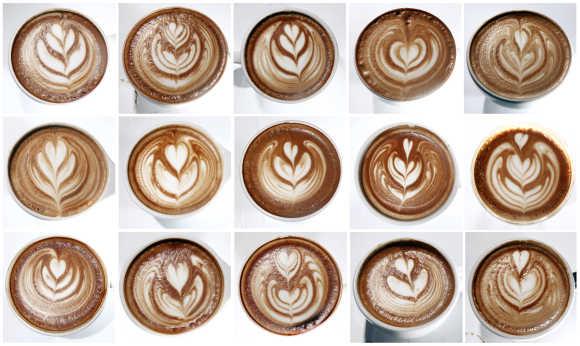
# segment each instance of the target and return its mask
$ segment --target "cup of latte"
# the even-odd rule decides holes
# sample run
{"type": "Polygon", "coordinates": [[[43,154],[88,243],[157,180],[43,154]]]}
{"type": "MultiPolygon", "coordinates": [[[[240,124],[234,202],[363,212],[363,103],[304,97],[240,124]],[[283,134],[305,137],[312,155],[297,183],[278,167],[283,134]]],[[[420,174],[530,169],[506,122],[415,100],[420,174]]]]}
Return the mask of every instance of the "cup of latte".
{"type": "Polygon", "coordinates": [[[10,306],[20,320],[35,331],[50,335],[69,335],[85,329],[97,318],[103,309],[108,292],[107,272],[103,263],[95,251],[83,242],[69,237],[54,236],[37,240],[22,248],[12,260],[6,276],[6,291],[10,306]]]}
{"type": "Polygon", "coordinates": [[[260,97],[269,101],[288,103],[294,103],[301,102],[313,97],[322,91],[328,84],[332,78],[338,64],[338,48],[335,37],[329,27],[315,15],[301,9],[284,9],[279,11],[268,14],[253,26],[245,36],[238,59],[247,81],[260,97]]]}
{"type": "Polygon", "coordinates": [[[444,252],[432,245],[416,239],[396,239],[377,246],[366,257],[355,269],[353,287],[354,298],[359,309],[368,322],[401,338],[415,338],[427,335],[442,325],[452,310],[459,297],[459,280],[454,266],[444,252]]]}
{"type": "Polygon", "coordinates": [[[30,214],[43,219],[57,219],[70,217],[84,212],[103,198],[114,192],[114,164],[99,143],[89,134],[82,129],[65,124],[51,123],[35,128],[24,134],[13,146],[8,159],[7,176],[9,189],[17,204],[30,214]]]}
{"type": "Polygon", "coordinates": [[[486,100],[486,112],[505,113],[511,109],[515,110],[551,92],[559,86],[566,77],[571,63],[572,49],[565,32],[554,20],[536,12],[519,10],[499,14],[485,22],[475,33],[471,39],[467,53],[467,65],[471,76],[476,85],[491,98],[493,105],[486,100]]]}
{"type": "Polygon", "coordinates": [[[120,280],[121,299],[126,312],[133,322],[148,331],[163,335],[177,335],[194,330],[205,324],[217,314],[223,304],[229,297],[229,266],[224,262],[205,244],[181,237],[161,238],[144,247],[126,264],[120,280]]]}
{"type": "Polygon", "coordinates": [[[211,202],[229,175],[229,152],[218,144],[201,128],[184,123],[173,123],[150,129],[144,133],[134,145],[127,160],[126,175],[129,193],[135,203],[141,208],[152,215],[164,225],[180,227],[182,221],[186,222],[185,218],[192,215],[211,202]]]}
{"type": "Polygon", "coordinates": [[[565,319],[573,306],[575,291],[574,277],[570,266],[557,250],[544,243],[528,239],[516,239],[495,246],[481,256],[472,269],[468,282],[468,294],[472,309],[483,326],[502,341],[509,340],[519,341],[537,339],[555,330],[565,319]]]}

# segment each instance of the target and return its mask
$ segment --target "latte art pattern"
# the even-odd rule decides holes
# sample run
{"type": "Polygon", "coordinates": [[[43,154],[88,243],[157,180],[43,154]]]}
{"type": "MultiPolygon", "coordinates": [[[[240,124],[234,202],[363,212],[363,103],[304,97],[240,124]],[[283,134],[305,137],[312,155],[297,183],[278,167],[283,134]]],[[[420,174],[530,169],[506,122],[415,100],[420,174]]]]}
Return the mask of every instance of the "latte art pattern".
{"type": "Polygon", "coordinates": [[[262,20],[254,29],[247,42],[245,53],[245,64],[251,80],[264,93],[274,98],[284,100],[298,100],[312,95],[325,84],[330,77],[334,68],[335,50],[334,44],[328,33],[320,24],[313,19],[303,14],[292,12],[280,12],[262,20]]]}
{"type": "Polygon", "coordinates": [[[100,32],[89,20],[76,13],[60,10],[43,13],[29,20],[17,33],[12,50],[12,63],[16,78],[25,90],[35,97],[45,101],[58,103],[73,101],[91,92],[99,83],[105,72],[107,61],[107,53],[105,41],[100,32]]]}
{"type": "Polygon", "coordinates": [[[10,158],[9,170],[11,187],[16,197],[22,205],[34,213],[46,217],[63,217],[77,214],[94,204],[102,196],[108,177],[108,165],[106,157],[99,145],[90,137],[78,130],[64,126],[55,126],[41,127],[26,135],[15,147],[10,158]]]}
{"type": "Polygon", "coordinates": [[[482,172],[476,171],[476,188],[485,203],[489,204],[491,209],[512,220],[524,220],[529,216],[530,220],[541,218],[550,213],[562,202],[571,182],[569,163],[565,154],[559,146],[549,138],[534,130],[526,129],[514,129],[490,140],[486,145],[485,152],[481,152],[476,161],[476,167],[485,168],[482,172]]]}
{"type": "Polygon", "coordinates": [[[207,203],[216,193],[221,183],[223,166],[221,155],[213,142],[203,133],[190,127],[179,125],[169,125],[157,129],[144,136],[134,148],[129,159],[128,172],[130,185],[137,198],[147,207],[164,214],[184,214],[198,209],[207,203]]]}
{"type": "Polygon", "coordinates": [[[534,242],[511,242],[492,252],[480,265],[473,280],[473,296],[476,307],[483,318],[495,328],[512,335],[528,335],[538,333],[549,328],[562,317],[570,298],[570,285],[566,269],[558,255],[534,242]]]}
{"type": "Polygon", "coordinates": [[[167,103],[179,103],[189,101],[199,97],[211,89],[220,78],[224,70],[227,57],[227,47],[224,36],[214,22],[207,17],[195,11],[183,8],[172,8],[155,12],[142,20],[134,27],[126,42],[124,55],[126,72],[136,88],[145,95],[157,101],[167,103]]]}
{"type": "Polygon", "coordinates": [[[367,258],[362,266],[357,280],[358,296],[362,305],[372,316],[389,325],[400,327],[410,327],[424,324],[436,318],[446,310],[453,298],[455,287],[455,280],[452,269],[443,256],[434,249],[423,243],[407,241],[387,245],[367,258]]]}
{"type": "Polygon", "coordinates": [[[361,180],[362,188],[367,198],[376,209],[388,216],[403,220],[417,219],[429,215],[439,208],[448,198],[454,183],[454,169],[451,156],[444,143],[434,134],[423,128],[404,125],[389,129],[378,135],[367,149],[363,157],[361,169],[361,180]]]}
{"type": "Polygon", "coordinates": [[[244,157],[243,166],[243,179],[247,191],[256,204],[271,214],[284,217],[299,217],[308,215],[322,208],[330,199],[336,190],[340,176],[340,164],[338,154],[333,145],[326,136],[316,129],[304,124],[294,123],[283,123],[264,130],[250,144],[244,157]]]}
{"type": "Polygon", "coordinates": [[[172,334],[181,333],[197,327],[204,323],[215,314],[221,303],[224,288],[223,275],[218,263],[209,252],[194,243],[179,239],[168,239],[151,245],[134,259],[125,276],[125,298],[130,311],[138,321],[148,328],[161,333],[172,334]]]}
{"type": "Polygon", "coordinates": [[[481,27],[474,37],[470,49],[470,64],[473,76],[484,89],[501,98],[516,101],[523,101],[539,97],[554,89],[564,78],[569,67],[571,56],[571,48],[564,32],[551,20],[538,14],[527,12],[510,12],[491,19],[481,27]]]}
{"type": "Polygon", "coordinates": [[[247,263],[242,274],[241,292],[244,305],[252,318],[265,328],[279,334],[296,334],[304,332],[323,322],[333,310],[340,293],[339,283],[340,279],[336,266],[333,261],[325,251],[307,241],[300,238],[282,238],[268,243],[256,251],[247,263]]]}
{"type": "Polygon", "coordinates": [[[94,253],[85,245],[75,240],[66,238],[47,238],[33,244],[27,248],[18,256],[13,265],[10,276],[10,289],[13,305],[26,322],[37,328],[51,332],[63,332],[74,329],[90,321],[99,311],[106,293],[106,276],[101,263],[94,253]]]}
{"type": "Polygon", "coordinates": [[[385,13],[374,20],[363,30],[357,42],[356,51],[356,65],[359,75],[365,84],[373,91],[383,97],[395,100],[407,100],[421,97],[437,88],[446,81],[454,67],[455,59],[455,45],[452,35],[445,25],[433,15],[422,11],[411,9],[400,9],[385,13]]]}

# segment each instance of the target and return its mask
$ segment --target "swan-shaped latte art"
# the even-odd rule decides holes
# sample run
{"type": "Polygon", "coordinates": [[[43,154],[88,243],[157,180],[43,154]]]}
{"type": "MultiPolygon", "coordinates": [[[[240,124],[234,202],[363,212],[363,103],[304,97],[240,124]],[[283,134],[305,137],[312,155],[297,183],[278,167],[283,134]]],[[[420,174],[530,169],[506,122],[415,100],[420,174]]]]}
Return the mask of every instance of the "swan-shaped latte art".
{"type": "Polygon", "coordinates": [[[335,264],[326,252],[309,241],[299,238],[279,238],[263,246],[263,252],[259,248],[247,262],[242,275],[242,298],[247,311],[259,324],[272,331],[281,334],[297,334],[312,328],[323,321],[332,311],[338,299],[340,277],[335,264]]]}
{"type": "Polygon", "coordinates": [[[510,334],[519,335],[538,332],[549,327],[561,316],[568,302],[569,296],[569,285],[566,271],[557,255],[538,246],[515,243],[493,253],[480,266],[474,279],[474,298],[482,316],[489,321],[495,321],[493,325],[510,334]]]}
{"type": "Polygon", "coordinates": [[[302,14],[281,12],[262,21],[254,30],[249,39],[245,54],[247,68],[251,79],[258,88],[273,98],[294,100],[306,97],[314,93],[326,83],[332,73],[334,62],[334,45],[328,34],[322,26],[311,18],[302,14]]]}
{"type": "Polygon", "coordinates": [[[549,19],[537,14],[526,12],[514,12],[498,16],[482,26],[473,40],[470,50],[470,62],[474,76],[483,87],[492,93],[504,98],[515,100],[523,100],[535,98],[548,92],[560,83],[566,74],[570,61],[570,45],[563,31],[549,19]]]}
{"type": "Polygon", "coordinates": [[[107,181],[108,169],[105,155],[99,146],[94,140],[78,130],[63,126],[48,126],[36,130],[26,135],[13,151],[10,162],[10,178],[12,188],[17,199],[27,208],[33,212],[48,217],[62,217],[76,214],[91,206],[101,197],[107,181]]]}
{"type": "Polygon", "coordinates": [[[217,148],[209,138],[202,133],[186,126],[177,125],[162,127],[151,132],[141,139],[132,152],[129,162],[129,178],[132,189],[141,202],[151,209],[168,214],[180,214],[198,209],[210,200],[217,191],[220,185],[222,177],[222,162],[220,154],[217,148]]]}
{"type": "Polygon", "coordinates": [[[444,24],[435,17],[422,11],[406,9],[388,12],[375,19],[361,34],[358,40],[356,50],[357,68],[360,76],[370,89],[387,98],[401,100],[418,98],[440,86],[447,79],[453,68],[455,57],[455,45],[451,34],[444,24]]]}
{"type": "Polygon", "coordinates": [[[13,301],[27,321],[45,330],[62,331],[75,328],[91,319],[98,311],[106,290],[105,274],[98,259],[81,244],[73,240],[61,238],[50,238],[40,241],[25,250],[15,262],[11,275],[11,291],[17,293],[13,301]]]}
{"type": "Polygon", "coordinates": [[[151,246],[134,259],[127,272],[125,279],[125,298],[131,312],[138,321],[147,327],[159,332],[171,334],[180,333],[196,327],[204,323],[216,312],[221,302],[223,291],[223,275],[217,261],[205,250],[195,244],[182,240],[165,240],[151,246]]]}
{"type": "Polygon", "coordinates": [[[227,45],[222,33],[213,21],[201,13],[186,8],[172,8],[155,12],[143,19],[134,27],[125,44],[124,58],[125,69],[134,86],[141,92],[154,100],[166,103],[179,103],[189,101],[199,97],[211,89],[220,78],[224,70],[227,56],[227,45]]]}
{"type": "Polygon", "coordinates": [[[100,81],[104,74],[107,62],[107,54],[105,41],[97,28],[85,18],[73,13],[55,11],[43,14],[27,23],[21,28],[14,45],[12,57],[14,70],[17,78],[27,91],[36,97],[49,102],[69,102],[81,97],[93,90],[100,81]]]}

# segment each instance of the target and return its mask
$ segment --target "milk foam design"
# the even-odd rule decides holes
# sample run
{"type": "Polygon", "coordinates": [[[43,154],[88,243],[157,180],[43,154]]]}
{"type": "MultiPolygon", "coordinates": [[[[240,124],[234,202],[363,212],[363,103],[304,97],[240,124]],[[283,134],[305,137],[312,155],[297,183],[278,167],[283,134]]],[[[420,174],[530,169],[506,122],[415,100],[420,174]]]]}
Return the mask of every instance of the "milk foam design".
{"type": "Polygon", "coordinates": [[[560,169],[559,161],[553,149],[545,142],[539,141],[528,143],[528,135],[524,133],[516,133],[513,138],[514,142],[505,142],[497,146],[490,155],[486,172],[488,186],[493,195],[504,207],[524,213],[543,206],[556,192],[558,188],[560,169]],[[526,145],[533,146],[529,154],[524,156],[523,151],[526,145]]]}
{"type": "Polygon", "coordinates": [[[387,283],[393,292],[402,297],[407,297],[415,299],[419,296],[426,287],[428,280],[428,272],[424,269],[422,269],[416,278],[412,278],[411,274],[415,264],[415,260],[411,259],[398,258],[395,262],[395,266],[397,271],[404,276],[404,280],[399,279],[397,276],[387,276],[387,283]]]}

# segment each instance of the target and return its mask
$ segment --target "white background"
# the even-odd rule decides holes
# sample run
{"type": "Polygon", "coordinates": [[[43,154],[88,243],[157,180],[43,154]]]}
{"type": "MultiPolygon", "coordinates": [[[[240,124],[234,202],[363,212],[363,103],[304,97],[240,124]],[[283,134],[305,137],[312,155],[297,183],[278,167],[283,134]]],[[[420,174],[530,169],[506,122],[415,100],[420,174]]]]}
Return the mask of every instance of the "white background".
{"type": "Polygon", "coordinates": [[[271,13],[290,8],[304,11],[308,14],[313,14],[329,27],[337,42],[339,58],[337,62],[335,74],[320,93],[310,99],[301,102],[288,104],[269,100],[257,93],[249,84],[245,77],[240,64],[236,64],[234,76],[236,86],[234,90],[235,99],[234,103],[235,113],[321,113],[325,114],[344,113],[347,108],[346,87],[346,76],[345,67],[347,63],[344,20],[345,16],[345,6],[341,4],[238,4],[234,6],[235,50],[235,56],[239,55],[244,39],[257,22],[271,13]]]}
{"type": "Polygon", "coordinates": [[[18,29],[31,17],[43,11],[56,8],[64,8],[62,3],[45,3],[43,4],[6,4],[4,8],[3,55],[4,60],[3,67],[3,94],[4,98],[3,109],[5,113],[33,113],[52,114],[91,115],[112,114],[116,109],[114,88],[116,71],[117,52],[116,45],[117,38],[116,7],[112,4],[66,4],[66,8],[74,10],[88,17],[103,33],[106,42],[109,57],[105,74],[100,84],[89,94],[75,102],[63,104],[47,104],[33,99],[24,93],[11,74],[9,55],[12,40],[18,29]]]}
{"type": "MultiPolygon", "coordinates": [[[[313,345],[318,344],[332,345],[344,343],[348,338],[348,302],[350,298],[350,280],[347,274],[347,262],[346,233],[331,232],[319,233],[314,232],[308,233],[301,233],[293,232],[292,235],[300,236],[314,241],[326,249],[332,256],[339,268],[342,277],[343,287],[342,296],[334,313],[322,324],[308,332],[290,337],[278,335],[264,330],[253,321],[246,312],[239,298],[235,302],[235,334],[236,340],[251,340],[252,344],[273,345],[299,345],[306,343],[313,345]]],[[[288,234],[282,233],[271,233],[261,232],[259,233],[237,233],[235,240],[235,292],[239,292],[239,280],[240,274],[247,259],[258,247],[271,240],[288,234]]]]}
{"type": "Polygon", "coordinates": [[[230,57],[232,44],[231,39],[231,19],[230,7],[226,4],[212,4],[209,0],[206,4],[192,4],[163,2],[162,4],[119,4],[119,53],[119,72],[120,77],[119,84],[119,113],[164,113],[227,114],[232,112],[232,74],[230,57]],[[205,94],[198,98],[184,104],[166,105],[153,102],[142,95],[136,95],[133,87],[125,73],[122,56],[123,49],[127,35],[136,23],[154,11],[163,8],[172,6],[187,7],[203,13],[214,21],[221,30],[227,42],[229,53],[228,61],[224,73],[216,85],[205,94]]]}
{"type": "Polygon", "coordinates": [[[375,113],[414,112],[461,112],[462,105],[457,98],[462,89],[461,81],[463,56],[461,21],[461,7],[458,3],[437,4],[397,3],[385,2],[381,4],[357,4],[352,6],[350,12],[350,22],[349,41],[351,49],[348,55],[353,62],[356,43],[361,32],[373,19],[390,10],[405,7],[422,9],[436,16],[448,27],[452,34],[456,45],[456,61],[455,66],[449,78],[441,87],[430,94],[417,100],[402,103],[383,100],[368,89],[360,80],[354,62],[350,66],[349,82],[350,90],[350,112],[355,113],[375,113]]]}
{"type": "MultiPolygon", "coordinates": [[[[507,241],[522,238],[533,239],[544,243],[558,251],[571,267],[573,272],[577,271],[576,252],[576,234],[570,232],[566,233],[552,232],[528,232],[524,235],[519,232],[504,233],[466,233],[466,247],[465,251],[466,257],[466,280],[469,280],[472,272],[477,264],[476,262],[495,247],[507,241]]],[[[572,343],[577,337],[577,325],[576,327],[577,314],[576,301],[570,313],[561,325],[551,334],[545,336],[538,340],[538,342],[560,342],[572,343]]],[[[484,329],[471,309],[470,303],[467,299],[466,306],[468,306],[465,325],[467,336],[467,341],[474,342],[479,341],[479,337],[488,342],[504,342],[508,341],[497,336],[484,329]]]]}
{"type": "Polygon", "coordinates": [[[213,117],[124,117],[120,119],[119,138],[119,158],[120,162],[119,177],[119,206],[120,210],[119,219],[121,228],[190,228],[194,226],[198,229],[222,229],[233,225],[233,204],[232,181],[230,172],[231,166],[231,119],[227,117],[211,116],[213,117]],[[174,123],[187,125],[199,129],[208,135],[222,151],[224,170],[222,184],[217,193],[206,205],[190,214],[180,217],[171,219],[155,217],[143,207],[132,193],[128,181],[126,169],[129,156],[135,144],[147,133],[161,126],[174,123]]]}

